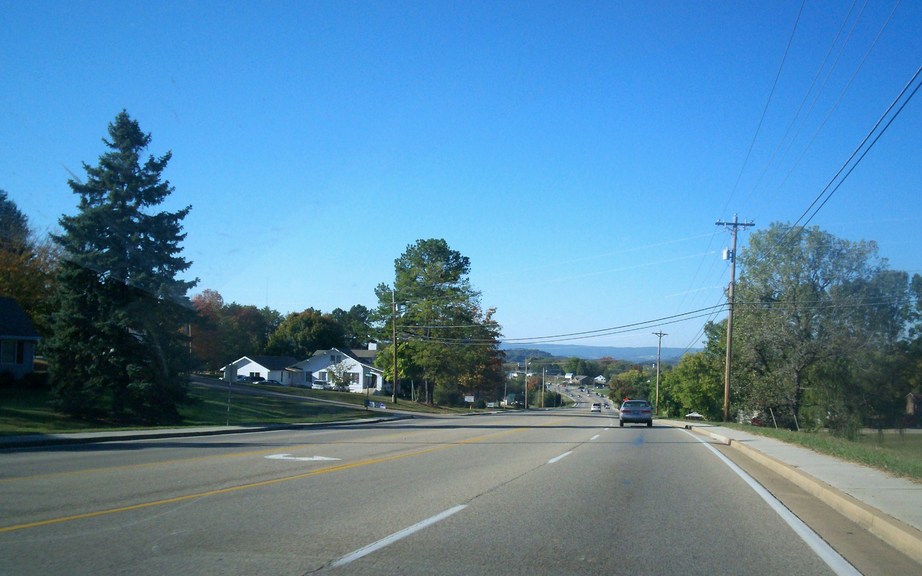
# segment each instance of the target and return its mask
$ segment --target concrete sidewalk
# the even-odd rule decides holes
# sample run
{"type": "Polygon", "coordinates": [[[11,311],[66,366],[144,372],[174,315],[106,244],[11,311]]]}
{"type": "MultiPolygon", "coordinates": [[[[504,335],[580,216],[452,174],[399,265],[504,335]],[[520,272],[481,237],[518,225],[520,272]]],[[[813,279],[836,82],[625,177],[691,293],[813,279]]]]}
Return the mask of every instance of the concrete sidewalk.
{"type": "Polygon", "coordinates": [[[821,454],[808,449],[766,437],[717,425],[657,419],[656,424],[684,428],[737,450],[786,478],[922,565],[922,484],[892,476],[882,471],[821,454]]]}

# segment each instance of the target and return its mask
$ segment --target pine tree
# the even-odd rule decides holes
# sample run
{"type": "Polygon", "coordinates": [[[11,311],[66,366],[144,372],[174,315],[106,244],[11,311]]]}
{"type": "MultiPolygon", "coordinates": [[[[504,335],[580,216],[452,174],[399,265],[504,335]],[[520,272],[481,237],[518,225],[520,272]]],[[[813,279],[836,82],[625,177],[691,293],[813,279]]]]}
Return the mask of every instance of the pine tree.
{"type": "Polygon", "coordinates": [[[59,409],[78,416],[165,423],[179,419],[177,406],[185,397],[185,372],[189,365],[188,340],[181,329],[195,317],[186,293],[198,282],[176,278],[191,265],[181,256],[182,222],[192,206],[173,212],[155,210],[175,189],[160,177],[172,155],[168,152],[158,159],[151,156],[141,165],[141,156],[151,140],[123,110],[108,127],[109,140],[102,139],[109,150],[100,156],[98,166],[84,165],[87,181],[68,180],[68,184],[79,197],[78,214],[59,219],[64,233],[53,237],[64,252],[59,277],[58,310],[54,317],[54,334],[49,345],[51,380],[59,409]]]}

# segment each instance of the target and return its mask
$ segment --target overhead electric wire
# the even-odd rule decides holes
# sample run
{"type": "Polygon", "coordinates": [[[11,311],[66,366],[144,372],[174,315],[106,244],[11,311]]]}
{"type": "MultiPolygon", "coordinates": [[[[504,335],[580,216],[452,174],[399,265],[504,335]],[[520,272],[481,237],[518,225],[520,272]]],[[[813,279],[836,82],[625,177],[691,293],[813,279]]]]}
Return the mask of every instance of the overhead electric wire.
{"type": "MultiPolygon", "coordinates": [[[[742,176],[745,171],[759,135],[769,108],[773,100],[775,92],[789,54],[807,1],[803,0],[799,9],[781,61],[772,84],[769,94],[761,113],[760,118],[735,182],[723,209],[726,213],[739,186],[742,176]]],[[[696,269],[688,286],[693,286],[697,280],[703,264],[702,258],[696,269]]],[[[711,234],[706,253],[710,253],[710,248],[718,232],[716,231],[711,234]]],[[[689,344],[688,349],[693,345],[689,344]]]]}
{"type": "MultiPolygon", "coordinates": [[[[674,324],[680,322],[710,315],[716,309],[724,309],[724,304],[716,305],[675,315],[638,322],[631,323],[594,330],[534,337],[518,338],[499,338],[498,340],[504,343],[527,344],[547,343],[591,338],[610,335],[664,325],[674,324]]],[[[497,341],[494,339],[458,338],[439,338],[425,337],[418,334],[404,333],[417,338],[424,338],[431,341],[475,343],[491,343],[497,341]]],[[[400,326],[401,330],[414,327],[400,326]]]]}
{"type": "Polygon", "coordinates": [[[684,321],[708,317],[712,313],[704,313],[699,315],[638,326],[634,326],[601,334],[564,337],[557,337],[547,340],[523,342],[513,339],[502,339],[442,338],[409,333],[403,333],[410,339],[449,344],[486,345],[502,344],[536,345],[556,343],[590,339],[602,336],[610,336],[676,324],[684,321]]]}
{"type": "MultiPolygon", "coordinates": [[[[782,153],[784,144],[801,115],[822,74],[847,24],[858,0],[853,1],[841,24],[811,82],[810,86],[805,92],[798,107],[758,179],[751,190],[750,196],[765,178],[772,164],[776,158],[783,158],[790,146],[782,153]]],[[[838,56],[836,62],[830,68],[821,86],[816,92],[812,103],[804,118],[809,116],[816,104],[823,89],[838,61],[838,56]]],[[[854,30],[854,25],[843,45],[842,50],[848,44],[848,40],[854,30]]],[[[791,145],[800,131],[799,127],[794,136],[790,139],[791,145]]],[[[856,18],[855,25],[860,17],[856,18]]]]}
{"type": "MultiPolygon", "coordinates": [[[[884,31],[887,27],[892,19],[900,3],[898,0],[892,9],[886,20],[881,26],[870,45],[865,52],[861,60],[855,68],[845,85],[840,92],[835,102],[828,112],[801,153],[800,157],[793,164],[781,184],[783,186],[789,178],[813,144],[833,114],[838,108],[856,78],[876,46],[884,31]]],[[[848,34],[850,39],[854,29],[848,34]]],[[[862,7],[862,15],[864,11],[864,7],[862,7]]],[[[815,205],[817,200],[813,200],[815,205]]],[[[857,18],[860,19],[861,13],[857,18]]]]}
{"type": "MultiPolygon", "coordinates": [[[[806,227],[809,223],[824,206],[835,193],[872,148],[902,111],[919,89],[922,83],[919,83],[913,90],[895,113],[879,133],[875,136],[873,140],[842,178],[830,192],[809,218],[805,221],[803,226],[806,227]]],[[[914,81],[922,71],[922,66],[916,72],[913,78],[914,81]]]]}
{"type": "Polygon", "coordinates": [[[821,203],[805,222],[803,228],[809,223],[837,190],[899,115],[918,90],[922,83],[916,86],[905,100],[876,136],[874,134],[890,113],[922,73],[921,65],[909,81],[849,157],[812,202],[790,228],[788,232],[782,240],[783,242],[815,206],[823,199],[821,203]],[[846,173],[834,187],[830,189],[842,173],[846,173]],[[849,167],[850,162],[860,153],[858,159],[849,167]],[[861,152],[870,139],[870,144],[861,152]]]}
{"type": "Polygon", "coordinates": [[[679,356],[683,356],[695,347],[695,343],[704,336],[705,327],[709,322],[713,322],[718,313],[727,309],[727,305],[726,294],[724,294],[720,302],[715,306],[715,310],[709,315],[710,317],[699,329],[691,340],[685,347],[681,355],[679,356]]]}
{"type": "MultiPolygon", "coordinates": [[[[832,115],[837,109],[858,73],[866,61],[887,23],[885,23],[872,44],[868,49],[833,105],[827,113],[798,157],[794,162],[778,186],[779,189],[784,186],[819,135],[832,115]]],[[[820,96],[838,64],[847,46],[848,46],[867,5],[866,0],[841,48],[815,96],[806,117],[811,116],[819,101],[820,96]]],[[[784,154],[787,154],[796,139],[800,135],[803,125],[795,135],[784,154]]],[[[892,18],[892,13],[886,22],[892,18]]],[[[847,14],[843,27],[847,21],[847,14]]]]}
{"type": "Polygon", "coordinates": [[[775,77],[767,100],[763,109],[755,132],[749,146],[748,150],[733,187],[724,208],[724,212],[726,212],[735,194],[757,140],[765,118],[774,96],[775,91],[793,42],[806,2],[806,0],[802,0],[802,2],[783,56],[775,77]]]}

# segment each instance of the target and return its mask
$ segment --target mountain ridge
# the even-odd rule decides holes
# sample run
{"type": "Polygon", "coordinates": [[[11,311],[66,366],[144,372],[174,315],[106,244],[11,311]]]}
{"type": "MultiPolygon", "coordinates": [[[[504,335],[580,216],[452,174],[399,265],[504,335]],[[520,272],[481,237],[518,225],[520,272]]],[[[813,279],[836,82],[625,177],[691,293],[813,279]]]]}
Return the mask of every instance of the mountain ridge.
{"type": "MultiPolygon", "coordinates": [[[[657,356],[657,346],[638,347],[593,346],[560,344],[532,344],[528,346],[501,344],[499,348],[506,351],[517,350],[538,350],[556,357],[568,358],[575,357],[592,360],[608,357],[619,360],[641,363],[655,363],[657,356]]],[[[678,362],[684,354],[697,352],[701,349],[694,349],[663,347],[660,352],[661,362],[673,364],[678,362]]]]}

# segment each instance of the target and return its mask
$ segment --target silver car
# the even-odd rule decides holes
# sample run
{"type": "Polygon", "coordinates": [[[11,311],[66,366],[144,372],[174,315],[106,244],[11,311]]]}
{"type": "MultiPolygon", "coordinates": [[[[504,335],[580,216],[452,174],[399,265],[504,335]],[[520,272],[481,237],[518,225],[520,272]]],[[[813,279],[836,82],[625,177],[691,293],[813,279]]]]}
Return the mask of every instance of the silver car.
{"type": "Polygon", "coordinates": [[[646,423],[648,427],[652,427],[652,406],[645,400],[627,400],[620,407],[619,425],[623,427],[625,423],[646,423]]]}

